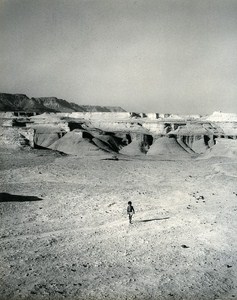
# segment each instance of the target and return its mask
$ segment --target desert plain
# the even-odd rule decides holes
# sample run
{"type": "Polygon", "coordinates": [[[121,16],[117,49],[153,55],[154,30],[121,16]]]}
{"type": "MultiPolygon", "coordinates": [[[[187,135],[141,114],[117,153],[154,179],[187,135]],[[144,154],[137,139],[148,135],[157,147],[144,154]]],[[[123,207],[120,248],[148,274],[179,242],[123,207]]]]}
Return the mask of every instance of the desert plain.
{"type": "Polygon", "coordinates": [[[237,160],[233,157],[217,156],[203,159],[194,155],[187,158],[169,154],[157,157],[117,155],[116,160],[108,154],[100,152],[96,155],[80,157],[42,149],[20,149],[8,146],[1,146],[0,158],[1,162],[1,193],[0,212],[1,216],[0,237],[0,274],[1,280],[0,299],[178,299],[237,299],[237,237],[236,233],[237,221],[237,160]],[[129,224],[126,210],[128,201],[132,201],[135,209],[133,224],[129,224]]]}

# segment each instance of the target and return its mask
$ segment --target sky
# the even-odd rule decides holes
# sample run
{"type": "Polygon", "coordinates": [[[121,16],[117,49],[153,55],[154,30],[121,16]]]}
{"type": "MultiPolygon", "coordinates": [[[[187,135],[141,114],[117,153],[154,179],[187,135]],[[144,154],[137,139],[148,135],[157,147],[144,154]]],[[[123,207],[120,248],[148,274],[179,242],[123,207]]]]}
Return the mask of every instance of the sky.
{"type": "Polygon", "coordinates": [[[30,97],[49,97],[54,96],[77,104],[106,105],[120,106],[129,111],[189,114],[209,114],[214,111],[237,112],[237,0],[91,0],[0,0],[0,92],[26,94],[30,97]]]}

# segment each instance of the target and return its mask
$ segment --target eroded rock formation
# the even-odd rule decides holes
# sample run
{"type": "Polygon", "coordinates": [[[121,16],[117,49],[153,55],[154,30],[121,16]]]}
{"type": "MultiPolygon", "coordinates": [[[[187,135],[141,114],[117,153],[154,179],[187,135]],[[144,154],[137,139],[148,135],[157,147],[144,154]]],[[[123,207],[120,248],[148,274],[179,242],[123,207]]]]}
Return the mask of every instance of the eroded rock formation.
{"type": "Polygon", "coordinates": [[[41,147],[48,148],[64,152],[69,154],[84,155],[87,150],[94,153],[98,149],[104,152],[117,153],[136,156],[137,155],[173,155],[190,156],[204,153],[214,145],[217,138],[236,139],[237,133],[237,117],[231,116],[231,121],[225,114],[223,118],[218,115],[218,121],[213,122],[212,117],[200,118],[188,116],[187,118],[174,115],[148,114],[138,114],[123,112],[89,112],[73,112],[71,113],[46,113],[25,118],[7,114],[2,116],[1,121],[5,135],[8,128],[12,135],[12,130],[28,141],[28,144],[32,147],[41,147]]]}

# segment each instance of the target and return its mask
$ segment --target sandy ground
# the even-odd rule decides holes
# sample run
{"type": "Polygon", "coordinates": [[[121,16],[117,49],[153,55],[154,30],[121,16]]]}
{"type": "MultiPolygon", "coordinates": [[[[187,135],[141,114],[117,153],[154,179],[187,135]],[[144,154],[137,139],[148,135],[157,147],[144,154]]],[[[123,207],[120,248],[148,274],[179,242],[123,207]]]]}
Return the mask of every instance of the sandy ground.
{"type": "Polygon", "coordinates": [[[184,160],[174,160],[166,158],[125,158],[117,161],[105,160],[103,156],[97,156],[84,158],[63,155],[44,150],[18,150],[2,148],[0,154],[1,163],[0,242],[0,299],[170,299],[237,299],[237,161],[221,158],[214,158],[207,160],[188,159],[184,160]],[[133,202],[136,212],[132,225],[128,224],[126,209],[128,200],[133,202]]]}

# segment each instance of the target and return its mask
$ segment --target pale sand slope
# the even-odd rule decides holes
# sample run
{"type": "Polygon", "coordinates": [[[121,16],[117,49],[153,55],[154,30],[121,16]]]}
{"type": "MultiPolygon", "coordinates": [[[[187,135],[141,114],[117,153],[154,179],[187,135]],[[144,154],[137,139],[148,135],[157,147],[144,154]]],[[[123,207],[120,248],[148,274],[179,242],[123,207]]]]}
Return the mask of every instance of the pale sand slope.
{"type": "Polygon", "coordinates": [[[186,159],[190,157],[190,153],[186,152],[178,143],[174,138],[162,137],[155,140],[155,141],[151,146],[147,154],[153,156],[163,156],[169,158],[186,159]]]}
{"type": "Polygon", "coordinates": [[[134,156],[140,155],[144,155],[146,154],[142,153],[141,148],[141,141],[134,139],[136,140],[134,140],[129,144],[123,147],[123,148],[118,152],[125,155],[134,156]]]}
{"type": "Polygon", "coordinates": [[[104,151],[99,148],[94,144],[90,142],[86,139],[82,138],[80,132],[70,132],[66,134],[66,135],[59,139],[49,146],[49,148],[55,150],[63,152],[68,154],[90,156],[96,155],[97,156],[105,153],[104,152],[104,151]]]}
{"type": "Polygon", "coordinates": [[[237,159],[237,140],[226,139],[222,139],[218,138],[217,140],[216,138],[216,144],[214,145],[209,149],[202,155],[201,154],[200,159],[204,158],[205,159],[215,157],[226,157],[234,159],[237,159]]]}
{"type": "Polygon", "coordinates": [[[236,235],[237,221],[237,161],[223,158],[206,160],[158,161],[151,159],[121,160],[117,161],[103,160],[99,157],[87,158],[64,156],[48,151],[37,151],[27,152],[3,149],[0,154],[2,167],[0,186],[2,192],[20,195],[41,197],[43,201],[19,202],[0,202],[1,221],[0,228],[0,283],[1,299],[167,299],[237,299],[237,268],[236,259],[237,239],[236,235]],[[136,212],[133,224],[129,226],[126,214],[126,207],[129,200],[133,201],[136,212]]]}

